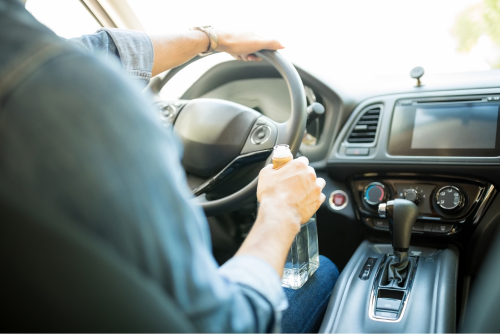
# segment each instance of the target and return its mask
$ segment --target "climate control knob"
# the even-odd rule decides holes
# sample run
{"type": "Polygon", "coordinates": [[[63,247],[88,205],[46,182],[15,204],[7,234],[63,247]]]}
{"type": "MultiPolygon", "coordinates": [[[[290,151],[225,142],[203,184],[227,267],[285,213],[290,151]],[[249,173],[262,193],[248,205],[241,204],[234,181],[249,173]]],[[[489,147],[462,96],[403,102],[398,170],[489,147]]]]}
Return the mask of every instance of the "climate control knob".
{"type": "Polygon", "coordinates": [[[464,204],[465,199],[461,191],[457,188],[453,186],[445,186],[437,192],[435,197],[436,203],[441,209],[449,211],[461,208],[464,204]]]}
{"type": "Polygon", "coordinates": [[[414,189],[409,189],[405,191],[404,195],[404,199],[408,200],[416,204],[417,206],[419,203],[421,198],[419,193],[414,189]]]}
{"type": "Polygon", "coordinates": [[[373,182],[366,186],[363,197],[366,203],[370,205],[377,205],[385,201],[386,196],[386,192],[385,187],[383,184],[377,182],[373,182]]]}

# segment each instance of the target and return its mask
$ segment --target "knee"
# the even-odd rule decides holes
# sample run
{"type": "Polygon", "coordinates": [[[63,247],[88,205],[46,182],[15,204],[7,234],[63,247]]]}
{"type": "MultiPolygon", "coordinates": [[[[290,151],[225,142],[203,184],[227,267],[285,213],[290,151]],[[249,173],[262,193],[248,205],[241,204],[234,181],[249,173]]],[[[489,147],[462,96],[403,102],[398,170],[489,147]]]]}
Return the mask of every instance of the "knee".
{"type": "Polygon", "coordinates": [[[339,271],[335,264],[329,259],[327,257],[320,255],[319,257],[320,265],[318,269],[317,270],[318,278],[322,280],[325,284],[329,284],[333,289],[333,287],[339,276],[339,271]]]}

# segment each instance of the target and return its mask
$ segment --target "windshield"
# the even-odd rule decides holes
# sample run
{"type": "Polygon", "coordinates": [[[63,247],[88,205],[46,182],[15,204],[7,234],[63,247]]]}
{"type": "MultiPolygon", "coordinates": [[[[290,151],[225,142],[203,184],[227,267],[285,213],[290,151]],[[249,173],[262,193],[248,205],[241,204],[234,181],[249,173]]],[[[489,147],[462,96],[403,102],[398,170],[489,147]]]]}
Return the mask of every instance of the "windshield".
{"type": "Polygon", "coordinates": [[[328,73],[343,75],[407,75],[414,66],[423,66],[426,73],[445,73],[487,70],[500,67],[500,2],[495,0],[431,0],[407,1],[395,0],[375,1],[371,0],[359,1],[310,0],[306,1],[276,0],[256,0],[244,2],[231,0],[192,1],[128,0],[149,34],[209,24],[215,27],[256,31],[259,35],[278,38],[287,48],[282,51],[293,63],[319,71],[328,69],[328,73]]]}

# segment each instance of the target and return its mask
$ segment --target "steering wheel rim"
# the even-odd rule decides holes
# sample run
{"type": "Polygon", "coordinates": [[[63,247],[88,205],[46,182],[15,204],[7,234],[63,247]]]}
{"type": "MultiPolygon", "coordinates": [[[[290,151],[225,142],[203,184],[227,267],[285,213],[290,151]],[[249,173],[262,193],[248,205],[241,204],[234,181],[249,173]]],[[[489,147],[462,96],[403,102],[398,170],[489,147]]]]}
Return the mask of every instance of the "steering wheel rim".
{"type": "MultiPolygon", "coordinates": [[[[287,121],[280,123],[274,122],[278,130],[276,144],[288,144],[293,154],[296,154],[300,146],[305,129],[307,116],[306,109],[306,98],[303,83],[298,73],[293,64],[276,51],[267,50],[263,50],[256,53],[256,55],[267,61],[281,74],[287,85],[291,99],[291,112],[287,121]]],[[[225,197],[214,200],[207,200],[204,194],[194,198],[197,204],[202,206],[207,216],[222,214],[240,208],[255,199],[258,181],[258,177],[241,189],[225,197]]],[[[202,57],[195,57],[190,61],[171,70],[162,78],[151,83],[150,86],[156,86],[154,90],[158,91],[175,75],[182,69],[202,57]]]]}

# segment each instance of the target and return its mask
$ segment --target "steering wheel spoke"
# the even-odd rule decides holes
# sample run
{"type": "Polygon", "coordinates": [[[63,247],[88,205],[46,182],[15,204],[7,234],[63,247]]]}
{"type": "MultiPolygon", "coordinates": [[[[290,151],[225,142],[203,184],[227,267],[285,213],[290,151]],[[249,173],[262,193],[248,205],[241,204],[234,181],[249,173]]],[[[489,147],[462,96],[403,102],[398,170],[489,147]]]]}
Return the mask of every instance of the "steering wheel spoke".
{"type": "Polygon", "coordinates": [[[271,149],[275,146],[278,136],[278,127],[276,122],[272,120],[265,116],[260,116],[255,122],[249,134],[241,151],[241,155],[247,154],[253,152],[257,152],[271,149]]]}
{"type": "Polygon", "coordinates": [[[199,196],[208,192],[216,187],[227,179],[239,170],[243,168],[259,162],[265,161],[270,155],[273,149],[263,149],[265,150],[255,151],[240,155],[233,160],[229,164],[213,177],[209,179],[205,182],[196,188],[192,190],[194,196],[199,196]]]}

